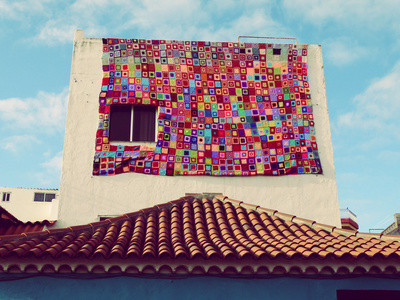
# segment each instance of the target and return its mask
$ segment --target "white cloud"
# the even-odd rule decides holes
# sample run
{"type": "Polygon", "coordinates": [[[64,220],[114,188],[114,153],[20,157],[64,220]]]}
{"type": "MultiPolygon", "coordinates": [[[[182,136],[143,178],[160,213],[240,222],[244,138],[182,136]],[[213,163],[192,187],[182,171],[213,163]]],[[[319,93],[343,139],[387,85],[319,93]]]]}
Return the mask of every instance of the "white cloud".
{"type": "Polygon", "coordinates": [[[115,36],[124,32],[130,32],[131,37],[162,39],[187,39],[235,41],[238,35],[274,35],[285,36],[287,31],[282,25],[275,21],[271,13],[272,5],[269,0],[257,0],[247,1],[231,0],[223,1],[181,0],[159,1],[148,0],[131,2],[116,0],[110,5],[108,1],[78,0],[64,8],[65,13],[52,16],[44,23],[39,25],[40,31],[36,39],[51,45],[58,43],[70,43],[73,39],[73,33],[75,29],[83,29],[88,37],[92,36],[99,37],[115,36]]]}
{"type": "Polygon", "coordinates": [[[204,8],[201,7],[201,1],[197,0],[191,1],[180,0],[164,1],[157,1],[145,0],[140,3],[132,4],[131,2],[129,11],[131,15],[125,20],[127,20],[121,29],[140,28],[146,32],[143,33],[147,34],[153,32],[156,38],[172,39],[179,35],[185,27],[189,33],[193,31],[193,25],[200,19],[202,22],[207,23],[210,16],[204,13],[204,8]],[[188,24],[188,20],[194,20],[194,24],[188,24]],[[164,36],[162,33],[164,30],[164,36]]]}
{"type": "Polygon", "coordinates": [[[63,156],[63,151],[60,151],[46,161],[40,164],[43,169],[43,171],[35,174],[36,178],[41,185],[46,186],[59,186],[60,182],[61,173],[63,156]]]}
{"type": "Polygon", "coordinates": [[[37,41],[39,40],[49,45],[54,45],[60,43],[65,43],[73,41],[74,37],[74,33],[78,26],[74,24],[61,24],[61,22],[54,20],[49,20],[41,30],[39,34],[35,40],[37,41]]]}
{"type": "Polygon", "coordinates": [[[50,0],[24,0],[14,1],[0,0],[0,18],[7,19],[17,19],[27,17],[27,15],[42,14],[46,13],[46,4],[50,2],[50,0]]]}
{"type": "Polygon", "coordinates": [[[383,77],[375,80],[363,93],[358,95],[354,98],[355,106],[355,110],[344,114],[340,115],[338,119],[338,127],[342,129],[344,128],[357,129],[367,129],[371,132],[379,131],[381,135],[389,135],[392,139],[396,138],[400,140],[400,125],[398,121],[398,113],[400,110],[400,102],[398,96],[398,85],[400,81],[400,60],[390,72],[390,73],[383,77]]]}
{"type": "MultiPolygon", "coordinates": [[[[64,8],[64,13],[55,15],[48,19],[46,23],[41,26],[39,34],[34,40],[35,41],[39,40],[50,45],[69,43],[73,41],[75,29],[84,29],[88,36],[97,36],[108,30],[103,24],[113,18],[107,17],[107,13],[116,8],[122,10],[115,15],[120,16],[127,13],[126,12],[120,1],[113,2],[111,6],[109,2],[102,0],[96,1],[92,0],[78,0],[64,8]]],[[[122,21],[120,17],[118,21],[122,21]]]]}
{"type": "Polygon", "coordinates": [[[398,29],[399,22],[398,13],[400,9],[400,1],[384,0],[379,1],[371,0],[284,0],[283,4],[289,14],[301,17],[302,21],[306,21],[320,26],[323,25],[336,26],[328,23],[332,21],[337,22],[337,26],[348,26],[357,27],[369,35],[371,33],[365,29],[374,30],[378,30],[383,27],[390,26],[393,30],[398,29]]]}
{"type": "MultiPolygon", "coordinates": [[[[71,5],[71,9],[76,13],[93,14],[93,10],[100,7],[101,8],[106,8],[110,6],[110,1],[104,0],[77,0],[71,5]]],[[[119,2],[120,3],[122,2],[120,1],[114,1],[113,4],[114,5],[119,2]]]]}
{"type": "Polygon", "coordinates": [[[136,6],[131,9],[131,15],[121,29],[128,30],[126,29],[134,28],[145,38],[180,39],[193,40],[236,41],[238,35],[269,36],[286,36],[288,30],[281,24],[276,21],[271,12],[273,4],[268,1],[239,1],[235,0],[223,1],[191,1],[179,0],[155,2],[147,0],[136,6]]]}
{"type": "Polygon", "coordinates": [[[333,64],[339,66],[346,65],[351,63],[366,56],[367,54],[367,49],[358,45],[354,40],[344,37],[340,38],[328,40],[323,43],[323,48],[326,58],[333,64]]]}
{"type": "Polygon", "coordinates": [[[335,0],[284,0],[284,6],[287,8],[292,8],[292,13],[301,14],[306,17],[308,21],[316,23],[326,21],[329,19],[343,20],[350,13],[354,16],[360,10],[367,6],[367,1],[335,0]]]}
{"type": "Polygon", "coordinates": [[[13,98],[0,100],[0,120],[3,128],[24,129],[29,131],[50,133],[55,132],[60,132],[64,130],[68,97],[68,90],[65,88],[61,93],[55,94],[56,93],[39,92],[35,98],[25,98],[27,99],[13,98]]]}
{"type": "Polygon", "coordinates": [[[364,176],[359,174],[360,173],[350,172],[343,172],[345,173],[340,173],[340,175],[337,180],[339,181],[339,180],[344,183],[353,182],[351,183],[358,182],[363,182],[364,178],[364,176]]]}
{"type": "Polygon", "coordinates": [[[56,173],[60,173],[62,168],[63,152],[64,151],[59,151],[58,153],[53,156],[47,161],[41,164],[46,170],[52,174],[56,173]]]}
{"type": "MultiPolygon", "coordinates": [[[[267,32],[269,37],[270,36],[274,37],[279,36],[284,37],[289,35],[287,30],[279,23],[273,20],[269,15],[262,11],[255,11],[250,14],[243,15],[236,19],[232,19],[228,26],[216,29],[214,33],[213,28],[208,28],[207,32],[204,33],[204,37],[210,37],[214,40],[226,40],[227,37],[231,37],[229,40],[237,41],[237,35],[261,36],[265,36],[267,32]]],[[[262,40],[260,40],[254,40],[258,42],[262,40]]]]}
{"type": "Polygon", "coordinates": [[[400,151],[383,150],[385,151],[381,151],[378,155],[378,159],[381,161],[386,161],[391,163],[396,163],[400,162],[400,151]]]}
{"type": "Polygon", "coordinates": [[[41,142],[35,137],[31,135],[13,135],[15,136],[10,136],[2,139],[1,147],[2,149],[10,151],[14,153],[18,153],[20,151],[19,150],[23,149],[24,151],[32,146],[32,144],[40,144],[41,142]]]}

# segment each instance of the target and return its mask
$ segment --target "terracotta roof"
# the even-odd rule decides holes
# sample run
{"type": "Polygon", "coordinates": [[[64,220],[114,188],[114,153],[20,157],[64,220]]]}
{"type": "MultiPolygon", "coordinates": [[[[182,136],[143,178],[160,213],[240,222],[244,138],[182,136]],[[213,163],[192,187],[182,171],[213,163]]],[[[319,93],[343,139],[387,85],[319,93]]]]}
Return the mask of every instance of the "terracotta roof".
{"type": "Polygon", "coordinates": [[[12,235],[24,233],[42,231],[46,227],[50,227],[54,225],[56,221],[50,221],[46,220],[33,222],[23,222],[18,219],[13,215],[7,211],[7,210],[0,206],[0,236],[5,235],[12,235]]]}
{"type": "Polygon", "coordinates": [[[13,215],[4,208],[1,205],[0,207],[0,219],[5,220],[9,220],[14,222],[18,222],[19,220],[13,215]]]}
{"type": "Polygon", "coordinates": [[[340,229],[271,210],[230,199],[221,195],[189,195],[177,200],[104,221],[61,229],[52,229],[42,232],[0,237],[0,265],[4,272],[91,272],[126,273],[163,273],[218,274],[374,274],[400,274],[400,236],[384,236],[376,234],[364,234],[354,231],[340,229]]]}

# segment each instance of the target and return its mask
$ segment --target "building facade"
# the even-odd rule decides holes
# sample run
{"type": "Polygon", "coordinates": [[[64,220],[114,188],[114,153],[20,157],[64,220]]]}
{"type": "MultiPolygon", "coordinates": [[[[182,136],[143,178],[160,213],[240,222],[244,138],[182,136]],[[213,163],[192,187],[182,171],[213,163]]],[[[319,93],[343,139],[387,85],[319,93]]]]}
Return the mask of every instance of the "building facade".
{"type": "Polygon", "coordinates": [[[31,222],[47,220],[57,220],[58,212],[59,197],[60,193],[58,189],[45,189],[23,188],[16,188],[0,187],[1,206],[13,215],[18,219],[24,222],[31,222]]]}
{"type": "Polygon", "coordinates": [[[77,31],[75,35],[61,183],[61,199],[58,227],[99,220],[100,216],[112,216],[150,206],[180,197],[186,193],[216,192],[265,207],[269,207],[340,227],[340,221],[329,120],[324,80],[321,47],[317,45],[291,45],[299,48],[298,52],[286,45],[256,45],[241,43],[215,43],[190,45],[177,41],[127,40],[85,38],[83,31],[77,31]],[[112,134],[112,115],[119,113],[129,121],[137,107],[155,107],[157,125],[155,134],[138,142],[131,140],[132,133],[128,131],[125,138],[112,134]],[[289,134],[311,136],[317,140],[306,145],[296,144],[295,138],[285,140],[282,123],[300,124],[297,120],[278,119],[287,114],[290,109],[290,115],[308,117],[307,126],[301,121],[301,131],[289,134]],[[292,71],[292,63],[299,64],[298,75],[303,80],[289,80],[292,90],[285,92],[287,81],[282,79],[292,71]],[[265,75],[257,75],[257,65],[264,58],[265,75]],[[272,68],[283,56],[288,67],[272,68]],[[273,121],[262,129],[270,132],[260,134],[260,128],[250,126],[273,121]],[[208,81],[207,70],[215,66],[214,79],[208,81]],[[221,127],[230,126],[231,141],[221,127]],[[198,55],[199,67],[195,68],[196,58],[187,58],[189,51],[191,56],[198,55]],[[132,111],[116,112],[117,107],[123,109],[129,107],[132,111]],[[255,88],[263,83],[262,76],[266,76],[265,87],[255,88]],[[274,154],[270,148],[272,142],[277,144],[274,154]],[[209,128],[192,128],[195,123],[209,128]],[[220,64],[231,65],[230,70],[220,64]],[[201,67],[201,54],[205,65],[201,67]],[[317,154],[304,152],[317,150],[317,154]],[[225,56],[218,61],[219,54],[225,56]],[[160,48],[158,57],[156,46],[160,48]],[[240,80],[243,74],[246,80],[240,80]],[[174,66],[174,71],[167,71],[174,66]]]}
{"type": "MultiPolygon", "coordinates": [[[[165,41],[85,38],[81,30],[75,35],[61,186],[60,212],[56,229],[0,236],[0,298],[55,297],[61,299],[116,298],[175,299],[233,298],[308,299],[399,299],[400,237],[377,234],[366,234],[340,228],[340,220],[320,46],[165,41]],[[148,126],[152,132],[137,136],[135,121],[138,111],[148,122],[147,113],[155,117],[158,126],[148,126]],[[127,123],[115,132],[115,116],[127,123]],[[288,63],[279,67],[283,55],[288,63]]],[[[2,197],[6,203],[13,201],[13,193],[4,190],[2,197]]],[[[32,199],[50,199],[46,191],[32,199]]]]}

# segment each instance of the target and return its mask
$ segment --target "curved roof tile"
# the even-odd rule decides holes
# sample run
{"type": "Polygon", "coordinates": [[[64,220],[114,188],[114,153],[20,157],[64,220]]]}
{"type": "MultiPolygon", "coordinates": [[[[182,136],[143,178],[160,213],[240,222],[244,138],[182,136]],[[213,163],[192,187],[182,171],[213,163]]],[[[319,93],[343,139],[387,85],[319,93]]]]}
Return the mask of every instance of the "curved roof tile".
{"type": "Polygon", "coordinates": [[[344,230],[227,198],[221,195],[186,196],[177,200],[104,221],[86,225],[19,235],[0,236],[0,261],[4,270],[20,268],[21,272],[35,269],[39,272],[62,272],[65,268],[53,261],[59,259],[65,260],[79,258],[87,259],[86,263],[75,266],[71,265],[71,272],[95,272],[103,270],[107,272],[147,272],[172,273],[187,272],[212,274],[216,272],[229,274],[260,273],[270,273],[311,274],[320,273],[339,274],[381,272],[400,273],[400,237],[360,234],[355,231],[344,230]],[[5,263],[12,256],[15,262],[9,265],[5,263]],[[30,260],[38,259],[37,265],[30,260]],[[364,266],[366,257],[370,262],[364,266]],[[376,263],[369,260],[376,259],[376,263]]]}

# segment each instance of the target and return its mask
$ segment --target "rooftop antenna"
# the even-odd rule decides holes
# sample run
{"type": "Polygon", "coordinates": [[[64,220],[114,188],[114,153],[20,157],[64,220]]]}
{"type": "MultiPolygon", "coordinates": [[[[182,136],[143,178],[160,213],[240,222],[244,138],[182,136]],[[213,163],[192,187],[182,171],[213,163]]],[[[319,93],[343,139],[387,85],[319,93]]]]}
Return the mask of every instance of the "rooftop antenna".
{"type": "Polygon", "coordinates": [[[387,224],[390,220],[393,217],[389,215],[390,216],[388,216],[382,220],[377,224],[374,227],[374,228],[369,229],[370,234],[371,232],[372,231],[380,231],[382,232],[387,226],[384,225],[387,224]],[[385,228],[381,229],[382,228],[379,228],[383,226],[385,226],[385,228]]]}
{"type": "Polygon", "coordinates": [[[369,233],[373,232],[374,231],[379,231],[381,232],[385,229],[379,228],[371,228],[370,230],[369,228],[369,233]]]}
{"type": "Polygon", "coordinates": [[[240,43],[240,39],[243,38],[261,39],[265,39],[268,40],[273,39],[280,40],[278,39],[287,40],[293,40],[295,45],[297,45],[297,38],[280,37],[267,37],[251,36],[238,36],[238,43],[240,43]]]}

